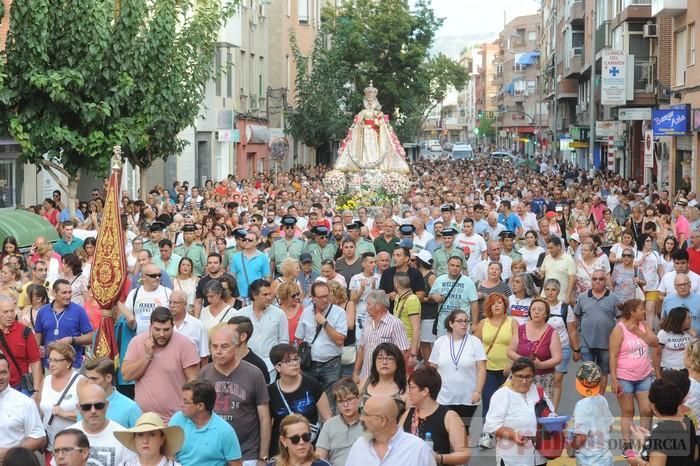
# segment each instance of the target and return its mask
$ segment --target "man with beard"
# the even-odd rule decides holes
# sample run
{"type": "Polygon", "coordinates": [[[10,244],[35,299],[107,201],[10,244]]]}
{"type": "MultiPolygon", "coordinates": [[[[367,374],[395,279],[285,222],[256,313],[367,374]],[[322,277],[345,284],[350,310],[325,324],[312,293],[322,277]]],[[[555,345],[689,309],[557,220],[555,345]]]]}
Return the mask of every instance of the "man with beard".
{"type": "Polygon", "coordinates": [[[415,436],[403,431],[398,423],[404,407],[403,402],[392,397],[384,396],[372,396],[366,401],[360,418],[364,433],[354,444],[350,450],[346,464],[351,465],[378,466],[381,464],[434,466],[436,462],[433,451],[427,443],[415,436]]]}
{"type": "Polygon", "coordinates": [[[174,332],[174,320],[170,310],[165,307],[158,307],[151,313],[149,331],[136,336],[129,343],[122,369],[123,378],[128,381],[135,381],[135,400],[144,412],[154,411],[166,422],[181,406],[181,395],[180,387],[186,382],[194,380],[198,374],[200,358],[194,344],[185,336],[174,332]]]}

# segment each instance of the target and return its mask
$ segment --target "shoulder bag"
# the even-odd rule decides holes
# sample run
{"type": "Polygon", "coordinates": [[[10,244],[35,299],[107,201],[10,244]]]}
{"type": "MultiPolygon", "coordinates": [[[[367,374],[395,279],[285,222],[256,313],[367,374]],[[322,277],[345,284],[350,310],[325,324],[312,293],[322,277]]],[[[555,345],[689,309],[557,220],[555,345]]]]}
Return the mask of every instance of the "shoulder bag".
{"type": "Polygon", "coordinates": [[[544,390],[540,386],[536,386],[539,398],[534,407],[535,415],[538,420],[536,429],[535,440],[535,449],[543,456],[548,459],[555,459],[560,457],[565,447],[565,436],[563,431],[547,431],[539,421],[539,418],[548,417],[551,412],[547,403],[544,397],[544,390]]]}
{"type": "MultiPolygon", "coordinates": [[[[313,444],[316,440],[320,431],[321,427],[320,423],[318,421],[313,424],[309,422],[309,426],[311,435],[311,440],[313,444]]],[[[289,405],[285,397],[285,396],[280,387],[280,383],[279,378],[275,383],[277,389],[284,405],[289,414],[294,414],[289,405]]]]}
{"type": "MultiPolygon", "coordinates": [[[[0,329],[0,344],[2,344],[5,353],[10,359],[20,375],[20,384],[19,391],[28,396],[31,397],[35,391],[33,375],[29,372],[23,373],[16,359],[11,351],[2,331],[0,329]]],[[[26,341],[32,332],[29,327],[25,327],[23,331],[23,337],[26,343],[26,341]]]]}
{"type": "MultiPolygon", "coordinates": [[[[460,275],[454,282],[448,293],[444,298],[438,309],[437,315],[433,323],[432,332],[433,335],[437,336],[437,332],[439,323],[440,313],[442,312],[442,308],[446,303],[455,287],[462,277],[460,275]]],[[[470,315],[470,313],[467,314],[470,315]]]]}
{"type": "MultiPolygon", "coordinates": [[[[311,347],[318,337],[323,328],[323,327],[317,324],[316,331],[314,337],[310,343],[303,341],[299,344],[297,348],[300,360],[300,366],[302,370],[306,370],[310,369],[312,364],[311,347]]],[[[331,305],[325,315],[326,320],[332,307],[331,305]]],[[[289,339],[293,338],[291,335],[289,339]]]]}

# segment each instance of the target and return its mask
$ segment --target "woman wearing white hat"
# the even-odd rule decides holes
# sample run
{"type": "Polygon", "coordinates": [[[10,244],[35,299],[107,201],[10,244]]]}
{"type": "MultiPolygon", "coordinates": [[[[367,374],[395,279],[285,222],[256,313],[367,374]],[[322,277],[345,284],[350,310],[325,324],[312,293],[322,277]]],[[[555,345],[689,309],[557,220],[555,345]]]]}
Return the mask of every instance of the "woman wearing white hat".
{"type": "Polygon", "coordinates": [[[137,458],[125,461],[119,466],[181,466],[173,459],[182,446],[184,439],[184,434],[180,426],[165,426],[159,415],[152,412],[148,412],[141,415],[136,422],[135,426],[127,430],[114,432],[115,437],[126,447],[138,454],[137,458]]]}

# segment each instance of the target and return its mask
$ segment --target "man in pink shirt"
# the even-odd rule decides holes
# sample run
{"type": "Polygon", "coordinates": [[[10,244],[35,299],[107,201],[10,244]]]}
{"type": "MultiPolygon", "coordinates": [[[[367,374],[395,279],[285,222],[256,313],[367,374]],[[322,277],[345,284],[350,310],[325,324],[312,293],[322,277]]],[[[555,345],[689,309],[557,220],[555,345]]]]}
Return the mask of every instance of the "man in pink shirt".
{"type": "Polygon", "coordinates": [[[185,336],[174,332],[173,314],[166,307],[157,307],[151,312],[149,332],[135,336],[129,343],[122,367],[122,377],[128,381],[135,381],[135,400],[144,412],[152,411],[158,413],[166,424],[172,415],[182,407],[182,385],[197,378],[200,359],[195,345],[185,336]]]}
{"type": "Polygon", "coordinates": [[[683,247],[690,236],[690,229],[691,231],[690,223],[684,215],[684,210],[687,205],[687,201],[678,201],[672,212],[673,219],[676,221],[672,222],[674,231],[674,235],[678,243],[679,247],[683,247]]]}
{"type": "Polygon", "coordinates": [[[591,213],[594,217],[595,225],[599,224],[603,218],[603,214],[607,207],[601,200],[599,196],[595,195],[592,199],[591,209],[591,213]]]}

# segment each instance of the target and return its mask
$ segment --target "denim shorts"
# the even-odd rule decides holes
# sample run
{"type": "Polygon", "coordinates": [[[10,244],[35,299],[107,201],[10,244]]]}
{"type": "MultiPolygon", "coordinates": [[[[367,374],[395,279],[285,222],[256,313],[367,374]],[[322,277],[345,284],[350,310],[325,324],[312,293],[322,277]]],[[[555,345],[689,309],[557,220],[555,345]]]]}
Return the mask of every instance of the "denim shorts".
{"type": "Polygon", "coordinates": [[[617,379],[624,394],[635,394],[641,392],[648,392],[652,383],[654,379],[653,373],[641,380],[635,381],[630,381],[621,379],[617,379]]]}
{"type": "Polygon", "coordinates": [[[555,370],[557,373],[561,373],[566,374],[568,371],[568,365],[571,359],[572,354],[572,350],[570,345],[562,346],[561,350],[562,352],[562,358],[560,363],[556,366],[555,370]]]}
{"type": "Polygon", "coordinates": [[[593,348],[588,348],[582,345],[581,350],[582,361],[592,361],[596,363],[601,369],[603,375],[608,375],[610,371],[609,370],[609,349],[593,348]]]}

